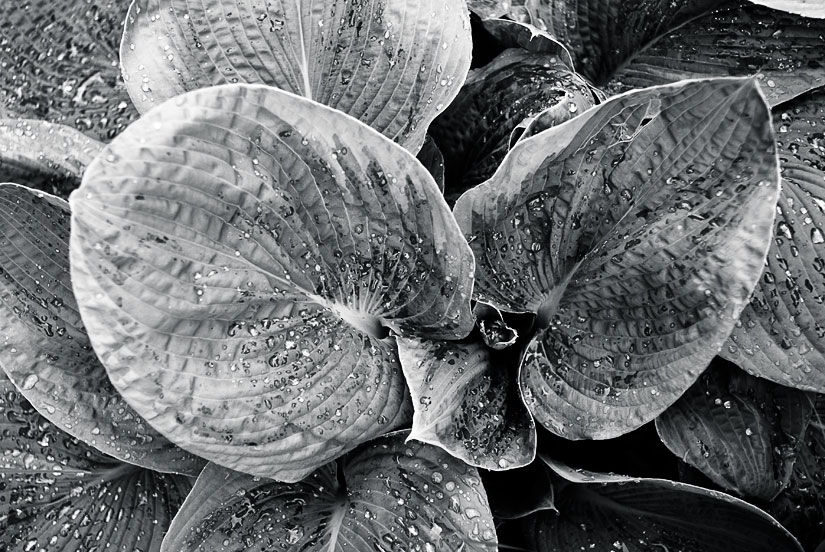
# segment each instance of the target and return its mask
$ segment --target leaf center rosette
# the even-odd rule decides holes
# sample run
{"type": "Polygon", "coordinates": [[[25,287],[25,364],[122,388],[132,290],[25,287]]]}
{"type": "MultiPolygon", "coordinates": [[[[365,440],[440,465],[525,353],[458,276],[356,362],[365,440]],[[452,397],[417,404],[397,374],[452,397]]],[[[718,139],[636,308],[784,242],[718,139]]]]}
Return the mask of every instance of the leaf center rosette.
{"type": "Polygon", "coordinates": [[[79,190],[72,197],[71,276],[91,342],[116,388],[152,426],[180,446],[228,468],[293,482],[366,440],[386,432],[409,419],[409,401],[394,342],[387,334],[434,339],[460,339],[473,328],[469,300],[473,283],[474,259],[431,176],[409,152],[350,116],[304,98],[263,85],[226,85],[189,92],[152,110],[109,145],[89,167],[79,190]]]}

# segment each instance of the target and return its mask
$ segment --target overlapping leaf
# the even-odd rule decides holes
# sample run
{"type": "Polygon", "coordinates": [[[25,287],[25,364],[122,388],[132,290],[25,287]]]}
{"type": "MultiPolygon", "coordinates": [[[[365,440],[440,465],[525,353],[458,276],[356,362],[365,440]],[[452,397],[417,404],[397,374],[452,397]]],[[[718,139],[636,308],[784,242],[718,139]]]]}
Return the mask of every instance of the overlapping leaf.
{"type": "Polygon", "coordinates": [[[517,143],[491,180],[464,194],[455,205],[455,215],[476,256],[476,296],[504,311],[537,313],[536,333],[521,367],[520,382],[524,398],[536,419],[554,432],[570,438],[606,438],[622,434],[654,418],[688,388],[720,348],[744,306],[765,260],[778,192],[778,170],[768,109],[753,79],[711,79],[648,89],[617,97],[561,125],[517,143]]]}
{"type": "Polygon", "coordinates": [[[536,455],[536,432],[532,418],[520,399],[515,378],[511,377],[517,362],[517,355],[497,355],[481,342],[461,343],[398,338],[399,354],[406,381],[409,386],[415,410],[410,438],[438,446],[471,465],[490,470],[501,470],[517,468],[529,464],[536,455]]]}
{"type": "Polygon", "coordinates": [[[421,149],[418,153],[416,157],[432,176],[439,190],[443,192],[444,189],[445,171],[443,155],[433,139],[428,135],[421,149]]]}
{"type": "Polygon", "coordinates": [[[525,539],[524,549],[536,552],[567,552],[571,550],[613,550],[627,552],[647,552],[651,550],[678,550],[684,552],[750,552],[801,551],[799,544],[776,520],[752,505],[728,495],[682,483],[659,479],[639,479],[574,470],[562,464],[544,459],[556,475],[555,505],[559,511],[543,510],[524,518],[520,525],[525,539]]]}
{"type": "Polygon", "coordinates": [[[57,429],[54,425],[37,413],[3,375],[0,381],[0,548],[10,552],[28,552],[39,550],[62,552],[103,549],[115,545],[120,550],[158,552],[164,533],[191,486],[187,477],[159,473],[118,462],[57,429]]]}
{"type": "Polygon", "coordinates": [[[825,245],[825,131],[822,124],[825,119],[825,89],[820,89],[777,109],[774,118],[783,182],[773,240],[767,259],[767,264],[749,305],[743,312],[740,323],[735,327],[728,345],[719,353],[752,374],[801,389],[825,392],[825,245]]]}
{"type": "Polygon", "coordinates": [[[69,244],[70,216],[67,202],[50,195],[13,184],[0,184],[0,291],[0,332],[4,336],[0,348],[0,365],[25,396],[44,416],[63,430],[109,455],[130,463],[160,471],[197,475],[205,462],[176,447],[154,430],[129,406],[112,386],[103,367],[95,355],[81,321],[69,276],[69,244]]]}
{"type": "Polygon", "coordinates": [[[0,19],[3,23],[3,38],[0,58],[0,113],[3,117],[41,119],[70,126],[101,140],[111,139],[138,115],[130,101],[118,70],[118,36],[128,5],[127,0],[58,0],[54,1],[13,1],[0,3],[0,19]]]}
{"type": "Polygon", "coordinates": [[[407,432],[399,432],[371,442],[346,456],[339,464],[326,464],[301,482],[286,484],[248,476],[212,465],[205,469],[173,524],[163,546],[163,552],[182,552],[235,549],[342,552],[368,550],[468,551],[496,551],[496,537],[486,495],[476,470],[435,447],[417,443],[403,443],[407,432]]]}
{"type": "Polygon", "coordinates": [[[508,19],[493,18],[481,20],[481,26],[493,41],[504,50],[511,48],[519,48],[529,52],[545,54],[556,58],[562,63],[572,70],[574,66],[572,56],[565,46],[545,32],[531,25],[508,19]]]}
{"type": "Polygon", "coordinates": [[[391,2],[372,0],[349,2],[338,0],[279,2],[232,0],[133,0],[121,46],[121,63],[131,98],[142,112],[176,95],[197,88],[226,83],[268,84],[310,98],[352,115],[412,151],[420,149],[430,122],[455,97],[469,70],[472,47],[468,14],[463,0],[431,0],[391,2]]]}
{"type": "Polygon", "coordinates": [[[821,18],[825,18],[825,6],[818,0],[748,0],[754,3],[763,5],[774,9],[802,15],[808,17],[821,18]]]}
{"type": "Polygon", "coordinates": [[[400,334],[435,339],[463,338],[473,326],[469,302],[473,270],[473,257],[430,175],[411,154],[353,118],[312,101],[267,86],[227,85],[190,92],[147,114],[107,148],[87,170],[82,187],[72,196],[73,218],[71,249],[73,283],[91,339],[115,386],[136,409],[170,440],[219,464],[253,474],[295,481],[365,440],[385,432],[408,418],[406,391],[393,340],[384,339],[388,327],[400,334]]]}

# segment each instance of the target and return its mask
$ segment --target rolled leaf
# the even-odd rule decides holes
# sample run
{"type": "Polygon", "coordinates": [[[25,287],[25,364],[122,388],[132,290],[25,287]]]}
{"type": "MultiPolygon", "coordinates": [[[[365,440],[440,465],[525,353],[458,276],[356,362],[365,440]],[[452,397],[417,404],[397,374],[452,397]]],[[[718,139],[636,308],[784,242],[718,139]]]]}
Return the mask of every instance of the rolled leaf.
{"type": "Polygon", "coordinates": [[[192,486],[187,477],[160,473],[121,463],[57,429],[54,425],[37,413],[4,376],[0,376],[0,513],[0,549],[11,551],[47,550],[57,552],[72,552],[97,549],[109,543],[118,543],[119,549],[157,552],[170,521],[192,486]]]}
{"type": "Polygon", "coordinates": [[[92,348],[80,318],[69,275],[69,244],[70,214],[67,202],[53,196],[14,184],[0,184],[0,281],[0,332],[4,337],[0,350],[0,365],[22,394],[44,417],[64,431],[101,451],[122,461],[159,471],[197,475],[206,462],[174,446],[145,422],[113,387],[92,348]]]}
{"type": "Polygon", "coordinates": [[[403,443],[407,432],[399,432],[371,442],[346,456],[339,464],[326,464],[301,482],[286,484],[248,476],[210,464],[203,472],[172,525],[163,545],[162,552],[186,552],[248,548],[264,542],[265,550],[336,552],[369,550],[476,551],[496,551],[496,536],[486,495],[477,471],[435,447],[416,443],[403,443]]]}
{"type": "Polygon", "coordinates": [[[825,153],[823,149],[822,121],[825,116],[825,90],[818,90],[777,109],[773,116],[783,180],[782,194],[779,201],[773,241],[767,256],[767,263],[749,304],[720,354],[752,374],[798,389],[825,392],[825,307],[822,302],[825,291],[825,153]]]}
{"type": "Polygon", "coordinates": [[[768,107],[752,79],[713,79],[653,88],[616,97],[567,122],[517,143],[492,179],[462,195],[453,211],[476,256],[476,297],[504,311],[537,313],[534,336],[521,367],[520,388],[535,419],[553,432],[569,438],[611,438],[652,420],[691,385],[723,344],[747,300],[763,264],[771,232],[780,181],[768,107]]]}
{"type": "Polygon", "coordinates": [[[537,437],[534,422],[519,396],[515,378],[511,377],[517,364],[517,355],[496,355],[481,342],[461,343],[398,338],[401,365],[412,396],[414,411],[412,430],[408,438],[440,447],[470,465],[490,470],[514,469],[529,464],[535,457],[537,437]]]}
{"type": "Polygon", "coordinates": [[[294,482],[364,441],[388,431],[408,418],[407,393],[393,340],[384,339],[389,328],[401,335],[453,340],[468,334],[473,324],[469,303],[473,258],[431,176],[411,154],[353,118],[315,102],[267,86],[227,85],[186,93],[144,116],[108,147],[87,170],[82,187],[72,196],[73,222],[71,240],[72,280],[92,342],[116,388],[153,426],[178,445],[222,465],[256,475],[294,482]]]}
{"type": "Polygon", "coordinates": [[[99,140],[110,140],[137,116],[122,81],[118,67],[118,37],[129,4],[126,0],[57,0],[53,2],[1,2],[0,19],[3,23],[3,44],[0,53],[0,114],[5,118],[32,118],[71,126],[99,140]]]}
{"type": "Polygon", "coordinates": [[[335,0],[285,2],[197,0],[134,0],[129,12],[121,45],[121,62],[129,93],[141,112],[189,90],[226,83],[266,84],[313,99],[351,115],[413,151],[419,151],[431,120],[457,95],[469,68],[472,47],[468,14],[464,0],[434,0],[354,3],[335,0]]]}

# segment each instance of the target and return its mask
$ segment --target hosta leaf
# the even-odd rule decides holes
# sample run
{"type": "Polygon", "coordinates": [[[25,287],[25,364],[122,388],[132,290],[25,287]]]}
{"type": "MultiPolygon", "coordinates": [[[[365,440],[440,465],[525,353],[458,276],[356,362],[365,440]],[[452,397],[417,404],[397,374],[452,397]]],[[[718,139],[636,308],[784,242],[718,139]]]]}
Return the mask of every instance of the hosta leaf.
{"type": "Polygon", "coordinates": [[[765,260],[778,192],[778,170],[768,109],[753,79],[713,79],[653,88],[616,97],[566,122],[517,143],[492,179],[462,195],[453,211],[476,256],[476,297],[505,311],[537,313],[536,333],[521,367],[520,384],[526,403],[539,423],[568,438],[610,438],[648,422],[686,391],[724,342],[745,303],[765,260]]]}
{"type": "Polygon", "coordinates": [[[41,121],[8,119],[0,121],[0,182],[13,182],[35,188],[66,198],[70,192],[78,187],[85,168],[104,146],[96,140],[88,137],[73,128],[41,121]]]}
{"type": "Polygon", "coordinates": [[[154,430],[127,404],[110,383],[105,371],[95,355],[80,319],[69,276],[69,244],[70,216],[67,202],[52,196],[14,184],[0,184],[0,298],[0,334],[4,335],[0,349],[0,365],[29,401],[48,419],[67,433],[120,460],[161,471],[196,475],[204,465],[203,461],[176,447],[154,430]]]}
{"type": "Polygon", "coordinates": [[[812,413],[810,397],[805,393],[750,376],[721,361],[714,363],[685,394],[656,420],[656,427],[663,441],[674,454],[696,467],[717,484],[742,496],[771,500],[788,484],[796,457],[812,413]]]}
{"type": "Polygon", "coordinates": [[[807,17],[818,18],[825,18],[825,7],[820,0],[748,0],[754,3],[763,5],[774,9],[802,15],[807,17]]]}
{"type": "Polygon", "coordinates": [[[476,470],[435,447],[418,443],[404,443],[404,431],[371,442],[346,456],[339,464],[326,464],[301,482],[286,484],[248,476],[210,464],[200,476],[191,494],[173,523],[163,547],[164,552],[222,550],[334,552],[370,550],[475,551],[496,551],[496,537],[486,495],[476,470]]]}
{"type": "Polygon", "coordinates": [[[559,477],[555,498],[558,513],[548,510],[540,511],[522,520],[525,549],[537,552],[567,552],[571,550],[613,550],[624,552],[646,552],[654,550],[677,550],[683,552],[751,552],[802,551],[795,538],[766,513],[743,501],[725,494],[682,483],[659,479],[639,479],[574,470],[547,459],[548,464],[559,477]]]}
{"type": "Polygon", "coordinates": [[[398,338],[400,361],[411,393],[415,413],[409,438],[438,446],[471,465],[490,470],[511,469],[527,465],[534,459],[536,448],[536,432],[532,418],[520,399],[515,379],[509,375],[515,371],[517,359],[493,352],[479,341],[461,343],[398,338]]]}
{"type": "Polygon", "coordinates": [[[499,519],[517,519],[542,510],[555,510],[554,499],[553,477],[542,460],[536,459],[531,463],[517,470],[482,472],[484,487],[489,499],[493,515],[499,519]]]}
{"type": "Polygon", "coordinates": [[[164,533],[191,486],[187,477],[160,473],[126,464],[122,464],[62,432],[35,411],[6,378],[2,377],[0,384],[0,549],[10,552],[27,552],[43,550],[62,552],[103,549],[116,544],[119,550],[158,552],[164,533]]]}
{"type": "Polygon", "coordinates": [[[407,418],[406,390],[394,342],[384,338],[389,327],[399,334],[437,339],[463,338],[473,325],[469,302],[474,259],[431,177],[411,154],[353,118],[315,102],[267,86],[227,85],[190,92],[145,115],[107,148],[87,170],[82,187],[72,196],[73,222],[71,246],[73,282],[93,344],[115,386],[136,409],[170,440],[219,464],[257,475],[295,481],[361,442],[389,430],[407,418]]]}
{"type": "Polygon", "coordinates": [[[533,26],[506,19],[486,19],[481,22],[482,27],[503,49],[514,48],[520,48],[530,52],[545,54],[556,57],[569,68],[573,69],[573,60],[566,47],[545,32],[533,26]]]}
{"type": "Polygon", "coordinates": [[[352,115],[414,152],[420,148],[431,120],[455,97],[469,70],[472,45],[468,13],[463,0],[432,0],[389,2],[374,0],[356,3],[339,0],[280,2],[221,0],[134,0],[127,19],[121,49],[121,61],[130,95],[142,112],[176,95],[197,88],[226,83],[268,84],[310,98],[352,115]]]}
{"type": "Polygon", "coordinates": [[[807,18],[745,3],[742,7],[732,7],[700,17],[650,43],[629,59],[613,76],[607,87],[613,93],[629,89],[668,83],[688,78],[720,76],[741,76],[756,75],[769,102],[772,107],[817,87],[825,85],[825,57],[822,52],[825,47],[825,21],[807,18]]]}
{"type": "Polygon", "coordinates": [[[774,238],[767,257],[767,265],[758,283],[749,306],[743,311],[740,324],[735,327],[728,344],[719,353],[752,374],[801,389],[825,392],[825,238],[825,89],[820,89],[783,106],[773,115],[783,179],[783,188],[779,203],[774,238]]]}
{"type": "Polygon", "coordinates": [[[586,83],[556,56],[508,48],[482,69],[473,70],[457,98],[431,126],[430,132],[445,157],[446,179],[445,195],[451,203],[464,191],[488,179],[495,171],[508,151],[511,131],[521,122],[546,110],[551,110],[559,123],[590,107],[595,103],[586,83]]]}
{"type": "Polygon", "coordinates": [[[0,3],[0,20],[3,24],[3,38],[0,56],[0,111],[3,117],[42,119],[71,126],[100,140],[111,139],[138,115],[132,106],[118,70],[118,45],[119,31],[128,7],[127,0],[57,0],[52,2],[13,1],[0,3]]]}
{"type": "Polygon", "coordinates": [[[421,149],[417,154],[417,158],[432,176],[439,190],[443,193],[444,187],[445,171],[443,155],[433,139],[428,135],[421,149]]]}

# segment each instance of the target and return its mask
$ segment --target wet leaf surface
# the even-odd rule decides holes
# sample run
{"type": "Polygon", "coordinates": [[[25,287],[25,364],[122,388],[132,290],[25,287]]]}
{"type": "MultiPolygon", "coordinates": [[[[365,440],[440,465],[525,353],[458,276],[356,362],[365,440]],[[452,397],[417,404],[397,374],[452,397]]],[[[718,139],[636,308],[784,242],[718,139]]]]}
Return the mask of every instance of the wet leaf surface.
{"type": "Polygon", "coordinates": [[[61,431],[39,414],[17,391],[7,378],[0,379],[0,548],[13,552],[30,552],[34,551],[65,552],[104,549],[114,545],[120,550],[157,552],[172,518],[192,486],[187,477],[159,473],[119,462],[61,431]]]}
{"type": "Polygon", "coordinates": [[[69,275],[69,246],[70,214],[67,202],[52,196],[14,184],[0,184],[0,329],[0,365],[29,401],[50,421],[67,433],[120,460],[159,471],[196,475],[206,462],[176,447],[151,427],[130,407],[113,387],[92,348],[80,318],[69,275]]]}
{"type": "Polygon", "coordinates": [[[445,177],[445,171],[443,155],[433,139],[428,135],[421,149],[417,154],[417,158],[432,176],[437,186],[442,193],[444,191],[445,177]]]}
{"type": "Polygon", "coordinates": [[[574,66],[572,57],[566,47],[544,31],[531,25],[507,19],[486,19],[481,21],[481,26],[487,34],[484,38],[496,43],[503,49],[518,48],[534,53],[544,54],[558,58],[562,63],[572,70],[574,66]]]}
{"type": "Polygon", "coordinates": [[[802,15],[807,17],[816,18],[825,18],[825,6],[818,0],[748,0],[754,3],[766,6],[776,10],[780,10],[802,15]]]}
{"type": "Polygon", "coordinates": [[[723,344],[740,313],[764,263],[778,192],[778,171],[768,110],[753,80],[718,79],[653,88],[614,98],[563,124],[517,143],[492,179],[462,195],[453,211],[477,258],[475,297],[504,311],[537,313],[534,338],[521,366],[520,385],[525,400],[536,420],[553,432],[568,438],[609,438],[629,431],[652,419],[680,396],[693,382],[723,344]]]}
{"type": "Polygon", "coordinates": [[[87,171],[82,187],[73,195],[72,267],[75,290],[93,344],[116,387],[139,412],[172,441],[215,462],[240,471],[295,481],[332,459],[408,419],[407,393],[393,340],[385,339],[389,328],[401,335],[453,340],[468,334],[473,324],[469,303],[474,259],[430,175],[411,154],[351,117],[306,99],[266,86],[229,85],[191,92],[146,115],[103,152],[87,171]]]}
{"type": "Polygon", "coordinates": [[[528,464],[535,458],[536,434],[533,419],[520,399],[514,375],[518,360],[518,355],[495,353],[481,342],[461,343],[398,338],[400,360],[412,398],[415,411],[410,438],[437,446],[473,466],[491,470],[514,469],[528,464]]]}
{"type": "Polygon", "coordinates": [[[774,230],[774,238],[768,253],[767,264],[754,292],[750,304],[744,311],[728,343],[719,353],[752,374],[792,387],[820,392],[825,391],[825,262],[825,141],[825,88],[808,94],[775,110],[774,119],[783,183],[774,230]]]}
{"type": "Polygon", "coordinates": [[[0,120],[0,182],[13,182],[41,190],[66,199],[71,191],[78,188],[84,169],[102,149],[103,144],[70,127],[34,120],[7,120],[0,120]]]}
{"type": "Polygon", "coordinates": [[[3,23],[2,47],[0,53],[0,114],[5,118],[23,118],[40,119],[73,127],[97,139],[105,141],[112,138],[137,116],[122,81],[118,67],[118,45],[121,30],[128,6],[128,0],[27,0],[2,2],[0,6],[0,19],[3,23]]]}
{"type": "Polygon", "coordinates": [[[163,552],[182,552],[216,550],[246,550],[250,552],[267,552],[276,550],[342,552],[347,550],[385,552],[392,550],[451,551],[496,551],[496,537],[486,495],[476,470],[435,447],[414,442],[404,443],[406,432],[399,432],[371,442],[344,457],[339,464],[327,464],[299,483],[285,484],[241,474],[210,464],[199,478],[191,494],[173,523],[163,547],[163,552]]]}
{"type": "Polygon", "coordinates": [[[422,0],[418,2],[402,2],[325,0],[312,2],[248,2],[240,0],[179,0],[169,3],[158,0],[137,0],[130,10],[121,47],[121,60],[129,93],[141,112],[187,90],[225,83],[267,84],[304,96],[348,113],[414,152],[420,148],[431,120],[455,97],[468,72],[472,47],[469,18],[463,1],[422,0]]]}

